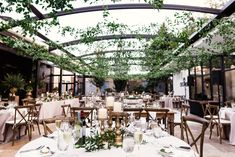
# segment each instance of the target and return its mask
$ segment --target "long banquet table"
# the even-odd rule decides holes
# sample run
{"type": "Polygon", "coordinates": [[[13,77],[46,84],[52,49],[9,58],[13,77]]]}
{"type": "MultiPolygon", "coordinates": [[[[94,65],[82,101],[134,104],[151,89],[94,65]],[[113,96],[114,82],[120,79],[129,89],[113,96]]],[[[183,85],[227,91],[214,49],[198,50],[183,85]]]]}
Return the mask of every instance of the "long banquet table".
{"type": "MultiPolygon", "coordinates": [[[[71,156],[92,157],[105,157],[109,156],[116,157],[125,157],[126,155],[122,149],[123,148],[114,148],[114,147],[109,150],[102,150],[91,152],[86,152],[84,148],[74,149],[70,148],[65,152],[61,152],[57,150],[57,141],[58,140],[49,138],[43,137],[41,137],[28,143],[19,149],[17,153],[16,152],[15,157],[36,157],[51,156],[55,157],[62,156],[71,156]],[[41,154],[39,150],[22,153],[20,152],[22,151],[30,149],[40,147],[38,146],[44,145],[45,147],[49,147],[51,151],[56,152],[53,154],[41,154]]],[[[193,151],[193,149],[182,149],[178,148],[181,146],[185,146],[189,147],[189,145],[183,141],[173,136],[167,135],[163,137],[158,138],[154,138],[153,136],[144,135],[144,139],[146,143],[141,145],[139,150],[136,145],[134,150],[130,155],[134,157],[140,157],[144,156],[151,157],[159,157],[163,156],[160,151],[161,149],[165,149],[169,152],[173,152],[169,155],[166,156],[177,157],[196,157],[197,155],[198,154],[193,151]]]]}
{"type": "Polygon", "coordinates": [[[45,102],[43,102],[41,108],[39,120],[40,119],[53,118],[54,116],[58,116],[61,115],[62,111],[62,110],[61,106],[66,104],[70,104],[73,107],[79,107],[79,99],[77,98],[73,98],[75,99],[69,99],[57,101],[45,102]]]}

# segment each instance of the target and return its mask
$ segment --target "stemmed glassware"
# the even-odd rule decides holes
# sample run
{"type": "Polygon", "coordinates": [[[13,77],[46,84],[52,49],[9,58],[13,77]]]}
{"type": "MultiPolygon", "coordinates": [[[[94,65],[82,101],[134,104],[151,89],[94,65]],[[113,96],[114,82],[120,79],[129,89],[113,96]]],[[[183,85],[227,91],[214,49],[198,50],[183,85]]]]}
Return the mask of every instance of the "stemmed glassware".
{"type": "Polygon", "coordinates": [[[126,157],[128,157],[130,154],[131,153],[134,151],[135,142],[134,141],[133,136],[124,136],[123,139],[123,150],[126,154],[126,157]]]}
{"type": "Polygon", "coordinates": [[[140,144],[142,143],[143,137],[143,133],[138,127],[138,129],[134,134],[134,140],[138,147],[138,151],[140,148],[140,144]]]}
{"type": "Polygon", "coordinates": [[[72,141],[72,131],[71,127],[70,127],[68,122],[61,122],[60,128],[58,130],[58,136],[57,147],[59,151],[64,151],[68,150],[68,148],[72,141]]]}
{"type": "Polygon", "coordinates": [[[59,130],[61,125],[61,120],[57,120],[59,119],[55,120],[56,131],[57,130],[59,130]]]}

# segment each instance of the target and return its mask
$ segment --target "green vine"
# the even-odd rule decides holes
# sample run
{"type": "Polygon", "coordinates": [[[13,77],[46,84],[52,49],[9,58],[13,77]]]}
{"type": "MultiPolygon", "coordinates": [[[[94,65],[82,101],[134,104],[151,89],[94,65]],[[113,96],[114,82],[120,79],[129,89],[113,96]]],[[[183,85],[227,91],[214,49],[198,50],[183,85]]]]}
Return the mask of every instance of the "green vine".
{"type": "Polygon", "coordinates": [[[115,132],[111,131],[105,131],[104,134],[99,134],[97,133],[93,136],[86,137],[85,142],[86,143],[82,144],[81,140],[79,141],[75,144],[76,148],[86,148],[84,149],[88,152],[90,152],[103,149],[111,149],[112,146],[116,147],[120,147],[115,144],[115,132]]]}
{"type": "MultiPolygon", "coordinates": [[[[99,78],[111,78],[124,80],[131,79],[141,79],[156,78],[168,75],[179,71],[183,69],[187,69],[206,61],[214,55],[228,55],[235,51],[235,42],[233,29],[235,26],[234,18],[224,18],[221,20],[216,20],[213,24],[217,30],[214,34],[208,33],[209,29],[199,35],[205,40],[206,47],[196,47],[190,46],[189,39],[192,34],[202,28],[205,23],[209,20],[208,17],[200,18],[195,18],[191,12],[176,13],[174,20],[167,19],[162,25],[152,23],[148,26],[139,27],[135,26],[128,26],[118,22],[112,18],[107,7],[104,5],[103,17],[103,21],[98,22],[95,26],[84,29],[76,28],[69,25],[65,26],[61,26],[58,18],[55,14],[59,11],[73,11],[73,0],[32,0],[28,1],[16,0],[9,0],[0,4],[0,12],[5,14],[15,12],[21,17],[17,19],[7,18],[0,22],[0,31],[6,31],[17,26],[22,29],[21,35],[32,38],[40,30],[45,30],[48,34],[51,28],[58,27],[58,33],[64,37],[69,36],[79,40],[77,44],[72,46],[66,45],[65,47],[55,42],[46,42],[48,47],[63,51],[61,55],[56,54],[54,51],[50,52],[46,47],[38,45],[35,41],[29,42],[23,39],[17,39],[0,35],[1,42],[14,49],[19,55],[30,56],[34,59],[50,61],[64,69],[82,74],[89,75],[99,78]],[[35,4],[45,11],[51,10],[47,15],[49,18],[45,20],[40,20],[39,17],[32,17],[32,8],[31,4],[35,4]],[[134,39],[123,40],[119,38],[115,38],[115,34],[134,34],[136,38],[134,39]],[[129,74],[128,72],[133,65],[146,72],[139,74],[129,74]],[[106,41],[96,41],[98,37],[106,34],[113,35],[114,39],[106,41]],[[111,55],[104,50],[111,46],[117,49],[111,55]],[[149,34],[156,36],[152,39],[145,39],[140,34],[149,34]],[[87,45],[88,47],[83,53],[79,48],[80,44],[87,45]],[[215,35],[222,37],[222,41],[216,41],[212,40],[215,35]],[[123,51],[130,47],[138,51],[123,51]],[[183,25],[183,28],[179,28],[179,25],[183,25]],[[184,47],[179,48],[182,43],[184,47]]],[[[145,2],[150,4],[156,9],[160,9],[163,4],[163,0],[145,0],[145,2]]],[[[84,3],[96,4],[101,0],[84,0],[84,3]]],[[[114,3],[120,0],[113,0],[114,3]]]]}

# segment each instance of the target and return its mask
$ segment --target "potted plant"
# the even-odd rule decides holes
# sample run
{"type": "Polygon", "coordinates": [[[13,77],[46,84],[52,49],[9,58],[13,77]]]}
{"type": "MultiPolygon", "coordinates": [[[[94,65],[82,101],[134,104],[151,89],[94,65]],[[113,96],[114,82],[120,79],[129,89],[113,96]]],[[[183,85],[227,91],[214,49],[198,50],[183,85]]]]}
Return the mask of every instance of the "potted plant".
{"type": "Polygon", "coordinates": [[[26,98],[31,98],[32,97],[32,93],[33,89],[32,83],[30,80],[28,84],[27,84],[25,88],[26,94],[26,98]]]}
{"type": "Polygon", "coordinates": [[[21,74],[7,74],[4,76],[4,80],[2,82],[3,87],[7,89],[5,90],[9,90],[12,95],[12,96],[16,96],[15,95],[18,90],[24,89],[25,83],[25,82],[21,74]]]}

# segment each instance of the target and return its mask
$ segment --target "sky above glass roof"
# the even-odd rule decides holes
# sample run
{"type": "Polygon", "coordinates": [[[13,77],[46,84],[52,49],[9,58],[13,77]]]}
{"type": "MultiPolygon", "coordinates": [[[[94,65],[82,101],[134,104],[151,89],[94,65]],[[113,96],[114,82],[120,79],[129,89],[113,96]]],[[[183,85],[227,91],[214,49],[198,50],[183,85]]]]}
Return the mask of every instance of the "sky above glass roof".
{"type": "MultiPolygon", "coordinates": [[[[69,15],[63,16],[58,17],[60,23],[60,27],[56,26],[45,29],[37,30],[51,40],[59,44],[80,39],[80,34],[73,35],[69,34],[63,35],[61,33],[61,27],[69,26],[76,29],[80,30],[84,30],[90,27],[95,27],[99,23],[104,23],[108,21],[113,21],[116,23],[127,25],[129,29],[121,31],[124,34],[132,34],[136,30],[135,32],[141,34],[150,34],[154,35],[158,30],[159,26],[168,20],[171,21],[175,21],[176,19],[175,14],[179,14],[182,15],[185,11],[172,10],[162,9],[159,10],[155,9],[124,9],[120,10],[109,10],[109,16],[104,19],[103,15],[104,15],[103,11],[96,11],[69,15]],[[149,28],[149,31],[143,30],[143,31],[139,28],[149,28]]],[[[90,44],[86,44],[80,43],[73,45],[65,47],[66,50],[72,54],[78,57],[83,55],[90,54],[100,51],[113,51],[121,49],[119,48],[118,43],[114,44],[110,44],[113,40],[100,40],[102,41],[97,41],[90,44]]],[[[220,4],[216,8],[221,10],[222,6],[222,2],[226,3],[229,0],[193,0],[195,1],[187,0],[164,0],[164,4],[170,4],[183,5],[213,8],[215,5],[213,4],[220,4]]],[[[147,39],[140,40],[134,39],[125,39],[127,45],[122,45],[122,49],[126,49],[133,50],[132,57],[144,57],[141,51],[145,48],[146,44],[151,43],[151,40],[147,39]],[[134,50],[138,50],[135,53],[134,50]]],[[[96,0],[91,4],[79,0],[73,2],[73,8],[77,8],[100,5],[114,4],[113,1],[105,0],[102,1],[100,0],[96,2],[96,0]]],[[[216,15],[206,13],[192,12],[191,16],[196,19],[199,18],[205,18],[212,19],[216,15]]],[[[145,3],[144,0],[116,0],[115,4],[145,3]]],[[[21,19],[24,17],[16,13],[6,13],[1,16],[8,16],[15,19],[21,19]]],[[[34,4],[34,5],[42,14],[46,14],[50,12],[50,10],[44,10],[41,6],[34,4]]],[[[178,25],[173,27],[169,26],[168,25],[169,29],[180,29],[184,27],[183,23],[178,25]]],[[[131,69],[138,73],[138,65],[132,65],[131,69]]],[[[98,34],[98,36],[111,35],[109,32],[103,31],[102,33],[98,34]]],[[[112,57],[112,53],[106,53],[104,57],[112,57]]],[[[57,54],[62,54],[61,51],[56,50],[52,51],[57,54]]],[[[43,42],[43,40],[36,37],[34,38],[38,41],[43,42]]],[[[95,56],[94,54],[93,56],[88,56],[93,59],[95,56]]],[[[33,17],[35,16],[32,12],[30,15],[33,17]]],[[[88,63],[90,61],[85,61],[88,63]]],[[[16,28],[13,29],[16,31],[16,28]]]]}

